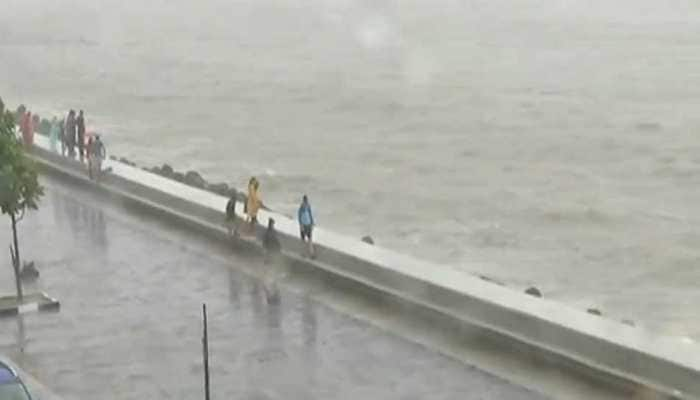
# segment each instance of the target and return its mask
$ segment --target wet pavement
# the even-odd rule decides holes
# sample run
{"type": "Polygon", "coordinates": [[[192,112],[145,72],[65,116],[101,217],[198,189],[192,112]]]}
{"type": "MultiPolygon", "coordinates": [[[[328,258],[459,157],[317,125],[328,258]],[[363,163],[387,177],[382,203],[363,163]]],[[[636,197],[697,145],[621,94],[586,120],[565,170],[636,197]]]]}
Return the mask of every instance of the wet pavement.
{"type": "MultiPolygon", "coordinates": [[[[0,319],[0,349],[47,386],[67,398],[133,398],[188,399],[202,398],[201,327],[201,303],[208,303],[213,398],[226,399],[540,399],[537,394],[340,313],[280,283],[280,304],[268,303],[261,280],[242,271],[255,270],[257,261],[206,243],[205,239],[145,216],[130,212],[83,191],[72,192],[52,181],[45,181],[48,190],[40,211],[30,214],[21,224],[21,248],[24,260],[35,260],[42,276],[37,286],[62,302],[59,314],[32,314],[21,319],[0,319]]],[[[12,293],[13,287],[10,263],[0,256],[0,293],[12,293]]],[[[7,225],[2,225],[0,243],[9,243],[10,235],[7,225]]]]}

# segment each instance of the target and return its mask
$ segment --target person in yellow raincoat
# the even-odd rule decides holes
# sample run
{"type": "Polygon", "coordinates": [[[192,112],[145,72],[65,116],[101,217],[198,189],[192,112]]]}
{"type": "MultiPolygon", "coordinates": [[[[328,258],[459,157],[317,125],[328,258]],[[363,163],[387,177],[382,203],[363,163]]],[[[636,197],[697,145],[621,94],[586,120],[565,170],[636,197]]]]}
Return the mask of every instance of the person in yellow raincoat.
{"type": "Polygon", "coordinates": [[[257,223],[257,215],[261,205],[259,190],[259,181],[254,177],[252,177],[249,182],[248,187],[248,195],[246,205],[246,212],[250,226],[250,231],[253,232],[255,231],[255,227],[257,223]]]}

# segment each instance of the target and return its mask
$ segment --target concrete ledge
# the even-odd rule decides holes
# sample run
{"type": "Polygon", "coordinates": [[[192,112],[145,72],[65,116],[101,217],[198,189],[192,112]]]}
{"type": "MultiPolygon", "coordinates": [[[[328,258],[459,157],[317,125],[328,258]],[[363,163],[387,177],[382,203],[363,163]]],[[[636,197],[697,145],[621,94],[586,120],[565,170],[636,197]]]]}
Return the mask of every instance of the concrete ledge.
{"type": "Polygon", "coordinates": [[[58,311],[60,308],[60,304],[58,300],[50,297],[44,293],[33,293],[31,294],[25,294],[22,302],[19,302],[16,296],[10,296],[0,297],[0,317],[14,316],[17,315],[40,311],[58,311]]]}
{"type": "MultiPolygon", "coordinates": [[[[501,343],[601,379],[631,386],[638,386],[656,397],[671,397],[678,391],[694,396],[700,394],[700,354],[696,345],[672,339],[655,337],[640,329],[631,327],[549,301],[528,296],[445,267],[418,260],[321,229],[315,230],[318,255],[316,262],[298,257],[302,250],[295,221],[284,216],[261,211],[260,220],[275,217],[286,256],[297,268],[318,269],[348,284],[358,285],[393,296],[409,304],[442,316],[481,327],[485,333],[501,343]]],[[[47,146],[39,137],[34,155],[47,172],[108,193],[121,201],[126,201],[146,207],[168,218],[175,218],[189,226],[224,239],[223,212],[227,199],[217,195],[190,187],[123,164],[107,161],[104,166],[113,170],[99,186],[88,181],[83,166],[46,150],[47,146]]],[[[240,242],[250,248],[258,248],[256,241],[244,239],[240,242]]]]}

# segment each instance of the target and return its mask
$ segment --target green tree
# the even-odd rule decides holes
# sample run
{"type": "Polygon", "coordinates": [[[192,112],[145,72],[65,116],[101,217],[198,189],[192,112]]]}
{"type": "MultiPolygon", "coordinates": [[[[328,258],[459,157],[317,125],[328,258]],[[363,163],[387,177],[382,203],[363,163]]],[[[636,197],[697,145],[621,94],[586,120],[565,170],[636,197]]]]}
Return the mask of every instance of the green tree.
{"type": "Polygon", "coordinates": [[[15,136],[15,123],[12,113],[5,112],[0,115],[0,211],[10,217],[13,237],[11,249],[18,298],[21,300],[23,296],[20,278],[20,255],[17,234],[17,225],[23,218],[27,210],[37,210],[38,202],[43,193],[43,187],[39,184],[36,165],[27,155],[24,148],[15,136]]]}

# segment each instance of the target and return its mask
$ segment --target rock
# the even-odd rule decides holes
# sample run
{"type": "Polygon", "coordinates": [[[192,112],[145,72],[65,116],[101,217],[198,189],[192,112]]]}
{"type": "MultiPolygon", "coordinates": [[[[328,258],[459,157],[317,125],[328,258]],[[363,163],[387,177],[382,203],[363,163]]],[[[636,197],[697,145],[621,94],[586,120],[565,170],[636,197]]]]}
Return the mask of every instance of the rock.
{"type": "Polygon", "coordinates": [[[136,163],[124,157],[120,157],[118,161],[122,163],[130,166],[135,167],[137,166],[136,163]]]}
{"type": "Polygon", "coordinates": [[[594,308],[590,308],[586,311],[590,314],[598,316],[602,316],[602,314],[600,310],[594,308]]]}
{"type": "Polygon", "coordinates": [[[162,175],[162,172],[160,168],[156,166],[149,169],[150,168],[146,168],[146,170],[154,174],[161,175],[162,175]]]}
{"type": "Polygon", "coordinates": [[[188,185],[199,188],[206,188],[208,183],[204,179],[198,172],[194,171],[188,171],[184,177],[184,182],[188,185]]]}
{"type": "Polygon", "coordinates": [[[118,160],[117,156],[113,155],[111,155],[109,156],[110,160],[117,161],[118,161],[118,160]]]}
{"type": "Polygon", "coordinates": [[[541,292],[538,288],[534,287],[530,287],[525,292],[526,294],[539,298],[543,297],[541,292]]]}
{"type": "Polygon", "coordinates": [[[208,186],[208,189],[213,192],[224,196],[228,196],[229,194],[229,188],[228,184],[224,183],[215,183],[217,184],[212,184],[208,186]]]}
{"type": "Polygon", "coordinates": [[[36,269],[35,264],[36,263],[32,262],[27,263],[25,262],[23,267],[21,271],[20,272],[20,278],[23,280],[34,280],[38,278],[40,274],[38,270],[36,269]]]}
{"type": "Polygon", "coordinates": [[[184,182],[185,179],[185,175],[179,172],[173,172],[173,175],[172,173],[171,178],[179,182],[184,182]]]}
{"type": "Polygon", "coordinates": [[[634,327],[636,325],[634,321],[627,319],[625,319],[621,321],[623,324],[634,327]]]}
{"type": "Polygon", "coordinates": [[[361,239],[362,241],[363,242],[372,245],[376,244],[371,236],[365,236],[361,239]]]}
{"type": "Polygon", "coordinates": [[[493,278],[483,275],[478,275],[479,278],[484,281],[495,284],[501,286],[505,286],[505,284],[493,278]]]}
{"type": "Polygon", "coordinates": [[[663,127],[660,123],[654,122],[640,122],[635,125],[636,130],[643,132],[657,132],[663,129],[663,127]]]}
{"type": "Polygon", "coordinates": [[[173,168],[169,165],[167,164],[163,164],[163,165],[160,169],[160,174],[163,176],[171,178],[173,177],[175,172],[173,168]]]}

